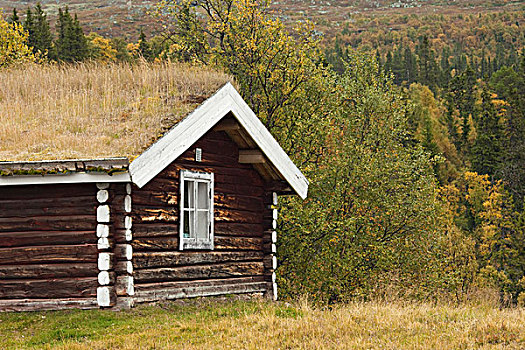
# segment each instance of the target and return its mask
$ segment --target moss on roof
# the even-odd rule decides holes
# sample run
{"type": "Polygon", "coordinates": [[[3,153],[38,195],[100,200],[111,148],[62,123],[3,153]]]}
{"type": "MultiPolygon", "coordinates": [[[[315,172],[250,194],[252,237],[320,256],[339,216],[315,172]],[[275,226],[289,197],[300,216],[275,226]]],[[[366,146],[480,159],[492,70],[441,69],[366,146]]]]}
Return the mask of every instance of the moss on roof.
{"type": "Polygon", "coordinates": [[[0,70],[0,161],[18,161],[60,159],[89,159],[124,156],[133,159],[169,129],[231,79],[226,75],[207,68],[173,63],[128,65],[124,64],[101,64],[89,63],[73,65],[36,65],[0,70]]]}

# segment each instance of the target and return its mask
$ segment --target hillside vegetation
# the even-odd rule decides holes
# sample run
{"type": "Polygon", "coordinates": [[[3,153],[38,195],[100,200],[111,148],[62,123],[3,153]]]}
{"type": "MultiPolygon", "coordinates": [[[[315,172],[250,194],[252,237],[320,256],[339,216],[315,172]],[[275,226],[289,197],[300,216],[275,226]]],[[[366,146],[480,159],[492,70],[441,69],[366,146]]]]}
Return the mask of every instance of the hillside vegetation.
{"type": "Polygon", "coordinates": [[[466,306],[456,307],[425,304],[382,303],[378,302],[345,304],[329,309],[314,308],[306,303],[296,304],[271,303],[262,301],[227,301],[202,300],[167,303],[155,306],[140,306],[135,309],[120,312],[100,311],[43,312],[20,314],[0,314],[0,348],[79,349],[172,349],[176,348],[193,349],[416,349],[518,349],[525,347],[525,312],[521,309],[499,310],[490,306],[466,306]]]}

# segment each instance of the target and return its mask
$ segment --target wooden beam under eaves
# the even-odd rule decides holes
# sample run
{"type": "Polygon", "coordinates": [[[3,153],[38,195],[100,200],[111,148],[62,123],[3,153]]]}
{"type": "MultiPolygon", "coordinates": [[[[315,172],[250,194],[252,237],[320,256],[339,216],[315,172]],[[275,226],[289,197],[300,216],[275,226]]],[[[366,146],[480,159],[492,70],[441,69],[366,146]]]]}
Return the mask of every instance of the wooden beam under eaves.
{"type": "Polygon", "coordinates": [[[237,130],[241,129],[239,124],[236,120],[232,119],[223,119],[214,127],[213,128],[214,131],[228,131],[237,130]]]}
{"type": "Polygon", "coordinates": [[[259,150],[255,149],[251,149],[249,150],[239,150],[239,163],[246,164],[261,164],[266,162],[264,154],[259,150]]]}

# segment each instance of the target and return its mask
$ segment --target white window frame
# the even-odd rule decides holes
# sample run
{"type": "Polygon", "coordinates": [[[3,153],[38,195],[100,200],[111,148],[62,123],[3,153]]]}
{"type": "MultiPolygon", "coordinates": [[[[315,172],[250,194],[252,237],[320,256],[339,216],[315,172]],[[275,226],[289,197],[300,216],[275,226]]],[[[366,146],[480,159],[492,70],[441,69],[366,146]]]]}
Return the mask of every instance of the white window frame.
{"type": "Polygon", "coordinates": [[[179,246],[180,250],[193,249],[205,249],[214,250],[214,173],[205,173],[186,170],[180,170],[180,208],[179,231],[179,246]],[[193,228],[197,227],[198,211],[203,209],[197,209],[197,194],[198,188],[197,183],[203,182],[208,184],[209,207],[208,210],[209,234],[207,239],[200,239],[196,237],[184,237],[184,212],[189,209],[184,208],[184,201],[186,196],[184,182],[189,180],[195,182],[193,194],[194,212],[194,219],[193,228]]]}

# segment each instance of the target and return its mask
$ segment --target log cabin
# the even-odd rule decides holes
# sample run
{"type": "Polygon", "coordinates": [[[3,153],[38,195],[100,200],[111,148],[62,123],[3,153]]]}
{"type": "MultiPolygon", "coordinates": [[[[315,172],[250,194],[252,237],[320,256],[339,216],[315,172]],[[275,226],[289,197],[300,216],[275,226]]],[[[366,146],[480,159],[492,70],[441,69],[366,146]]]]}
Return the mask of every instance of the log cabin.
{"type": "MultiPolygon", "coordinates": [[[[170,125],[169,129],[151,143],[146,149],[135,155],[123,154],[99,158],[84,154],[82,159],[44,160],[3,159],[0,163],[0,311],[52,310],[74,308],[128,308],[138,303],[171,299],[243,293],[262,293],[273,299],[277,299],[276,269],[277,207],[279,195],[299,195],[302,199],[307,196],[308,182],[229,81],[191,112],[170,125]]],[[[9,158],[2,151],[0,144],[0,157],[9,158]]]]}

